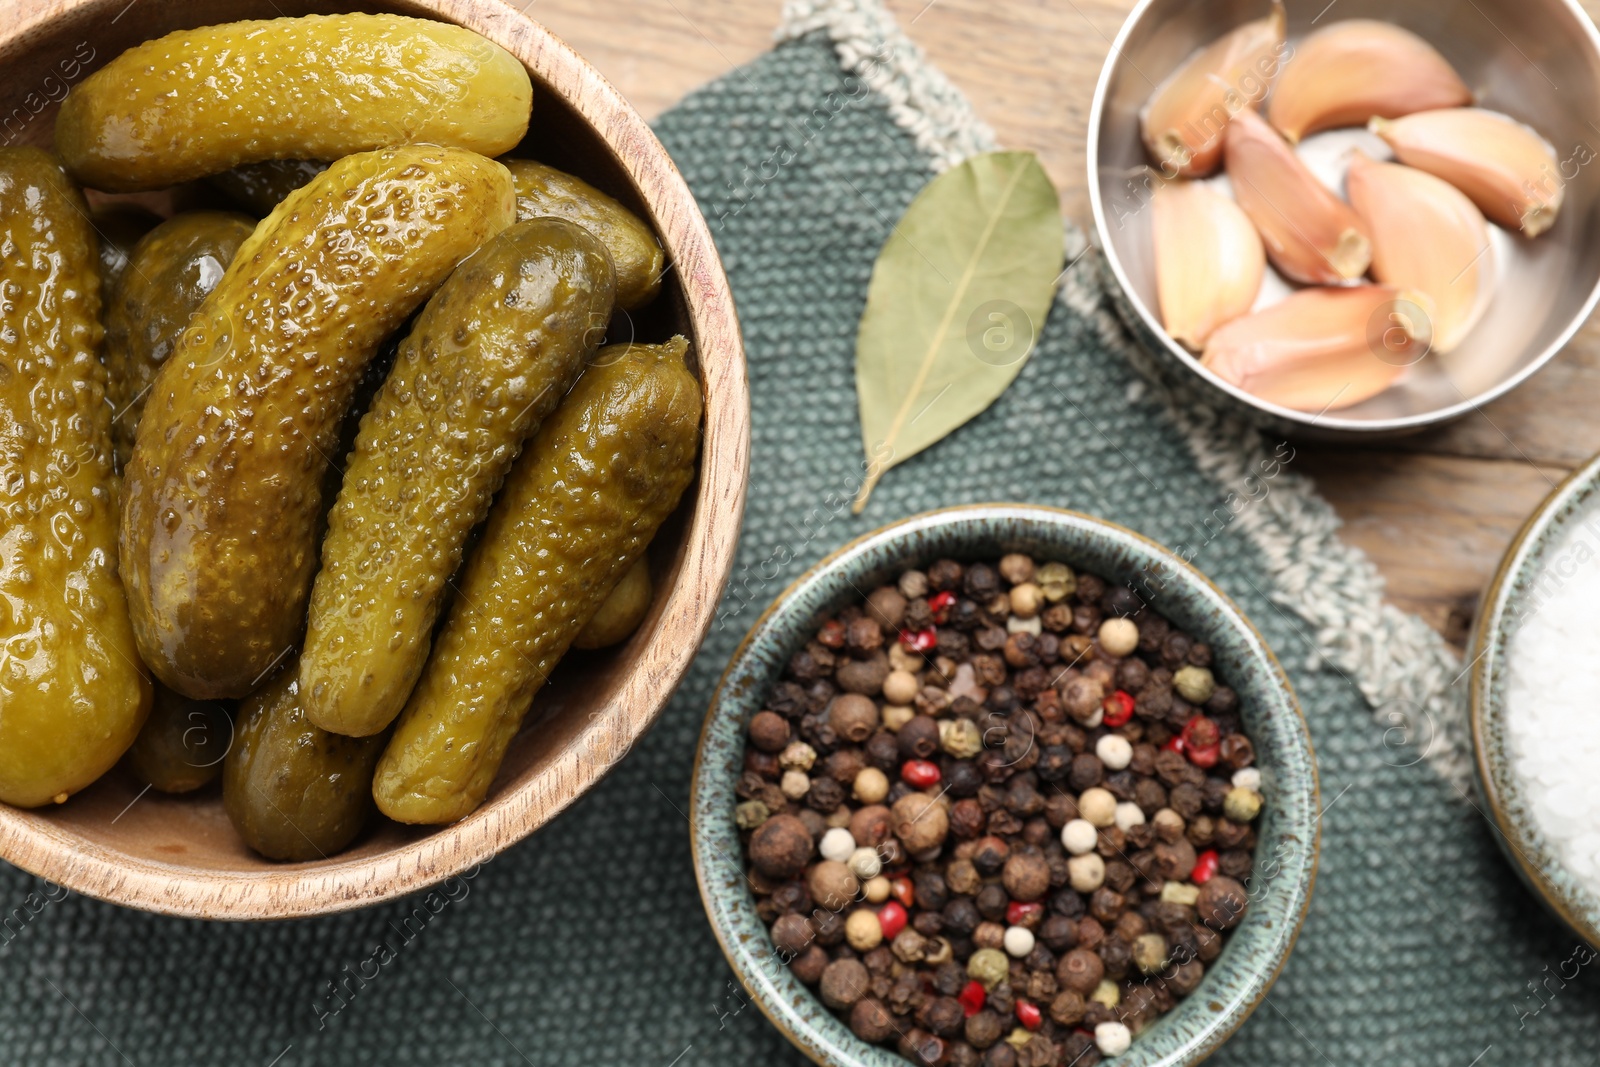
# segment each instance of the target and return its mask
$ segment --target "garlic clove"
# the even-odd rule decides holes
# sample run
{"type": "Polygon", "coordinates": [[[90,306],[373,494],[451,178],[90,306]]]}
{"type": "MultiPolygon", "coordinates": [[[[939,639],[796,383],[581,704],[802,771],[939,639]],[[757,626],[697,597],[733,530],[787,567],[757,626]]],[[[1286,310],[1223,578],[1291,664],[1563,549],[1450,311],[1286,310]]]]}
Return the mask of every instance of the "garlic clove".
{"type": "Polygon", "coordinates": [[[1388,389],[1407,367],[1427,354],[1432,331],[1427,297],[1388,286],[1369,285],[1345,288],[1316,288],[1297,291],[1278,303],[1224,325],[1208,339],[1202,364],[1226,381],[1263,400],[1293,410],[1317,412],[1346,408],[1388,389]]]}
{"type": "Polygon", "coordinates": [[[1308,284],[1337,284],[1361,278],[1371,262],[1371,243],[1365,225],[1353,209],[1318,180],[1277,132],[1252,111],[1236,114],[1226,132],[1226,165],[1235,198],[1260,232],[1268,257],[1277,269],[1292,280],[1308,284]]]}
{"type": "Polygon", "coordinates": [[[1311,132],[1337,127],[1365,125],[1374,116],[1393,118],[1424,110],[1462,106],[1472,102],[1472,93],[1448,61],[1421,37],[1390,23],[1362,18],[1333,23],[1307,36],[1295,48],[1276,85],[1267,111],[1270,121],[1293,144],[1311,132]]]}
{"type": "Polygon", "coordinates": [[[1204,176],[1215,171],[1222,158],[1224,129],[1235,112],[1256,108],[1266,96],[1279,69],[1285,41],[1286,17],[1281,0],[1275,0],[1268,16],[1244,24],[1195,53],[1156,89],[1140,115],[1142,137],[1164,178],[1204,176]]]}
{"type": "Polygon", "coordinates": [[[1452,108],[1418,113],[1391,121],[1375,117],[1369,128],[1387,143],[1401,162],[1445,180],[1466,194],[1491,221],[1532,238],[1548,230],[1557,218],[1565,195],[1554,148],[1532,129],[1502,114],[1477,108],[1452,108]]]}
{"type": "Polygon", "coordinates": [[[1158,299],[1163,323],[1169,335],[1192,350],[1200,351],[1215,328],[1249,311],[1260,289],[1265,270],[1264,246],[1253,224],[1237,203],[1205,184],[1181,181],[1160,185],[1153,197],[1153,231],[1158,299]]]}
{"type": "Polygon", "coordinates": [[[1432,349],[1442,354],[1454,349],[1482,316],[1492,294],[1494,263],[1488,226],[1481,212],[1466,195],[1440,178],[1400,164],[1378,162],[1357,151],[1346,177],[1351,203],[1367,224],[1373,240],[1372,275],[1381,283],[1426,294],[1432,304],[1432,349]]]}

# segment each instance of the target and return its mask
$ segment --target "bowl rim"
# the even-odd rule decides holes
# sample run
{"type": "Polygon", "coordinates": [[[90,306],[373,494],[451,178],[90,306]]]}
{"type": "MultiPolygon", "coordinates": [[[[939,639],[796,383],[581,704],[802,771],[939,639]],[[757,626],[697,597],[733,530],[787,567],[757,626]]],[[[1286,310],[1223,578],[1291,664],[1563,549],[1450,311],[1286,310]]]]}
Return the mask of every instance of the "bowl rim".
{"type": "MultiPolygon", "coordinates": [[[[676,270],[692,332],[705,411],[692,517],[684,535],[679,579],[667,593],[658,617],[666,621],[635,654],[632,666],[619,676],[616,692],[563,747],[551,753],[542,771],[516,789],[505,791],[464,818],[376,855],[291,864],[262,871],[219,870],[136,857],[106,848],[29,811],[0,805],[0,858],[51,882],[100,900],[169,916],[237,920],[301,918],[344,911],[393,899],[474,869],[544,825],[599,782],[658,718],[704,640],[732,570],[745,503],[749,469],[750,407],[744,348],[732,295],[711,232],[685,181],[650,126],[597,69],[541,23],[502,0],[402,0],[421,17],[467,27],[516,56],[536,82],[536,90],[560,99],[589,127],[632,184],[676,270]]],[[[92,16],[97,8],[120,7],[118,0],[67,0],[43,6],[0,0],[14,17],[6,39],[25,42],[65,15],[92,16]]],[[[341,9],[360,10],[359,0],[350,0],[341,9]]]]}
{"type": "Polygon", "coordinates": [[[1496,685],[1497,670],[1507,653],[1512,632],[1507,616],[1517,579],[1538,566],[1569,518],[1577,516],[1567,508],[1600,493],[1600,457],[1598,453],[1572,472],[1552,489],[1522,524],[1501,559],[1483,596],[1472,634],[1468,713],[1474,756],[1474,781],[1489,813],[1499,847],[1519,877],[1557,918],[1592,945],[1600,947],[1600,895],[1582,892],[1580,887],[1564,888],[1552,878],[1549,867],[1534,863],[1529,850],[1551,858],[1551,866],[1561,867],[1538,826],[1512,817],[1511,804],[1516,782],[1507,754],[1493,746],[1488,735],[1494,725],[1504,725],[1504,690],[1496,685]]]}
{"type": "MultiPolygon", "coordinates": [[[[724,694],[754,645],[798,592],[819,583],[877,547],[891,545],[911,534],[937,527],[975,525],[987,520],[1032,521],[1089,536],[1102,536],[1163,561],[1231,617],[1260,656],[1287,708],[1294,713],[1293,734],[1302,745],[1309,776],[1306,795],[1310,838],[1307,859],[1294,871],[1293,924],[1277,937],[1272,964],[1255,972],[1245,990],[1232,998],[1221,1021],[1195,1035],[1151,1067],[1184,1067],[1201,1062],[1223,1045],[1264,1000],[1291,955],[1308,914],[1320,859],[1321,829],[1320,777],[1310,732],[1298,699],[1275,653],[1251,621],[1224,591],[1186,560],[1159,543],[1125,526],[1085,513],[1046,505],[992,502],[943,507],[904,518],[857,537],[824,556],[776,595],[736,647],[713,693],[699,737],[690,787],[688,818],[695,875],[702,905],[723,956],[767,1020],[818,1067],[863,1067],[866,1061],[831,1041],[782,1004],[750,963],[748,943],[735,943],[731,933],[719,919],[723,909],[713,900],[711,864],[724,857],[707,857],[712,846],[701,818],[709,749],[715,727],[723,717],[724,694]]],[[[826,1013],[827,1026],[843,1028],[846,1037],[873,1052],[884,1051],[880,1046],[864,1046],[836,1017],[826,1013]]],[[[725,822],[732,817],[728,812],[707,812],[725,822]]]]}
{"type": "MultiPolygon", "coordinates": [[[[1580,308],[1558,334],[1527,365],[1490,388],[1458,402],[1420,414],[1382,419],[1358,420],[1327,412],[1315,413],[1293,410],[1258,398],[1218,376],[1172,338],[1135,289],[1110,238],[1099,179],[1099,144],[1111,82],[1123,58],[1125,46],[1152,6],[1164,0],[1140,0],[1125,19],[1110,48],[1096,83],[1087,124],[1086,171],[1091,210],[1104,266],[1113,273],[1114,282],[1152,336],[1161,342],[1166,352],[1210,386],[1226,394],[1236,402],[1300,429],[1322,433],[1381,436],[1407,433],[1458,419],[1512,391],[1548,364],[1584,326],[1600,301],[1600,277],[1596,281],[1580,308]]],[[[1594,60],[1600,65],[1600,31],[1576,0],[1556,0],[1575,18],[1594,60]]]]}

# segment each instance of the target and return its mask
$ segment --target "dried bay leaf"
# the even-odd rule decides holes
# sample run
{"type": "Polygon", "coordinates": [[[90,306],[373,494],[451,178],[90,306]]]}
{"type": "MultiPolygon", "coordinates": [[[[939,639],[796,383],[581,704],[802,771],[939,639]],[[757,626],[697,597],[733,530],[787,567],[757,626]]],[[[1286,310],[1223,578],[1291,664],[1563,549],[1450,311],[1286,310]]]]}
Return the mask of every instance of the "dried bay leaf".
{"type": "Polygon", "coordinates": [[[995,152],[977,155],[931,180],[913,201],[876,260],[857,340],[856,377],[864,446],[869,463],[869,474],[852,509],[859,514],[883,472],[929,447],[987,408],[1012,382],[1023,367],[1046,316],[1063,261],[1063,232],[1056,189],[1032,152],[995,152]]]}

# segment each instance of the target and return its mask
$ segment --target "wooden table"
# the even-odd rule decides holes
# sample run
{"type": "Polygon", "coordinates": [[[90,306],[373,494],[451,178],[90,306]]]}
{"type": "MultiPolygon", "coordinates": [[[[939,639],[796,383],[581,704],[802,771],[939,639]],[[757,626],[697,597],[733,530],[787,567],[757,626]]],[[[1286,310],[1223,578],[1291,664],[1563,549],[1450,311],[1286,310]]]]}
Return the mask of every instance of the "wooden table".
{"type": "MultiPolygon", "coordinates": [[[[1418,613],[1457,645],[1462,644],[1480,592],[1517,526],[1565,472],[1600,450],[1600,420],[1589,415],[1600,395],[1600,326],[1592,321],[1554,362],[1517,391],[1447,427],[1370,450],[1301,447],[1296,467],[1312,477],[1345,520],[1344,537],[1369,553],[1386,577],[1393,603],[1418,613]]],[[[1005,146],[1036,151],[1061,189],[1064,209],[1087,232],[1092,232],[1085,177],[1085,132],[1094,83],[1132,0],[887,0],[906,31],[968,96],[1005,146]]],[[[527,9],[594,62],[648,118],[657,115],[693,88],[770,48],[781,0],[533,0],[527,9]]],[[[1583,0],[1590,17],[1600,16],[1600,0],[1583,0]]]]}

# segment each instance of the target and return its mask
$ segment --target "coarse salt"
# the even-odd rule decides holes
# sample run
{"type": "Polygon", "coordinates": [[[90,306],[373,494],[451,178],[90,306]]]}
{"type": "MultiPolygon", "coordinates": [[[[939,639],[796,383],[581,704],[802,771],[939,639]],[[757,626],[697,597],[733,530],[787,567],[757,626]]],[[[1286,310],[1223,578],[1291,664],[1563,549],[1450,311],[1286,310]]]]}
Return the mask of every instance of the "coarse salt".
{"type": "Polygon", "coordinates": [[[1512,769],[1522,787],[1535,824],[1550,842],[1566,869],[1592,892],[1600,895],[1600,836],[1594,829],[1600,822],[1600,785],[1594,770],[1600,754],[1600,659],[1593,652],[1593,635],[1600,632],[1600,517],[1598,513],[1570,530],[1545,554],[1543,565],[1524,602],[1527,611],[1509,641],[1506,719],[1512,769]]]}

